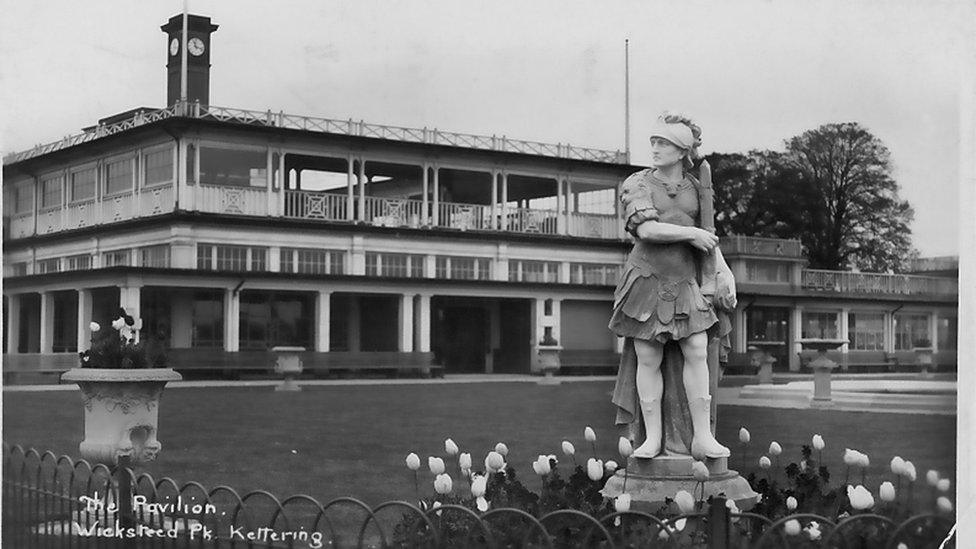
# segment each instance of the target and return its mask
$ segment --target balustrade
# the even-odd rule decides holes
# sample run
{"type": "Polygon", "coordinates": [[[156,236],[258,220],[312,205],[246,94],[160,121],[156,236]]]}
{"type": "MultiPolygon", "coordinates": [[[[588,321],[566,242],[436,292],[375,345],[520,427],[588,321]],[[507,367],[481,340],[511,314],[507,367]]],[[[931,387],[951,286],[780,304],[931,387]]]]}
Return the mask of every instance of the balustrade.
{"type": "Polygon", "coordinates": [[[862,273],[839,271],[805,269],[802,274],[802,287],[809,290],[844,293],[923,295],[958,295],[958,282],[954,279],[913,275],[873,273],[862,273]]]}
{"type": "Polygon", "coordinates": [[[195,210],[214,213],[246,215],[268,215],[268,210],[266,189],[259,188],[202,185],[196,185],[194,191],[195,197],[195,210]]]}

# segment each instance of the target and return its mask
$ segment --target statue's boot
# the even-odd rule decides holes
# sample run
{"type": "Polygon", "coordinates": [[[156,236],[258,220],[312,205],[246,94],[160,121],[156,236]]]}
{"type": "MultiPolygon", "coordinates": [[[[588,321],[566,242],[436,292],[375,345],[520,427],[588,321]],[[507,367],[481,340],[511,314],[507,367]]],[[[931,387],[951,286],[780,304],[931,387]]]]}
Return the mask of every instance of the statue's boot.
{"type": "Polygon", "coordinates": [[[641,399],[640,402],[645,426],[646,436],[645,442],[640,446],[634,450],[633,457],[644,458],[652,458],[656,456],[661,452],[663,443],[661,401],[660,399],[655,399],[645,400],[641,399]]]}
{"type": "Polygon", "coordinates": [[[713,458],[730,457],[730,450],[718,442],[711,433],[710,423],[711,403],[711,397],[689,398],[689,407],[694,433],[691,448],[692,455],[695,459],[702,460],[706,457],[713,458]]]}

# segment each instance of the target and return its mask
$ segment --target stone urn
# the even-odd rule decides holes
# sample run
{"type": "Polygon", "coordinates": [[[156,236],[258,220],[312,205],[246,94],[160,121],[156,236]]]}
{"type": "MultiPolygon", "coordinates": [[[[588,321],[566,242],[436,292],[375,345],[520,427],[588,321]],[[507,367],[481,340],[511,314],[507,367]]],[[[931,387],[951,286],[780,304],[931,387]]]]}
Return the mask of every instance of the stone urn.
{"type": "Polygon", "coordinates": [[[303,363],[301,357],[301,353],[305,351],[305,347],[295,346],[276,346],[270,350],[276,354],[276,360],[274,372],[282,376],[283,380],[281,384],[276,387],[275,391],[301,391],[301,387],[297,383],[297,378],[303,371],[303,363]]]}
{"type": "Polygon", "coordinates": [[[559,383],[554,376],[560,369],[560,352],[563,346],[557,345],[545,345],[541,344],[537,347],[539,372],[543,373],[543,378],[539,383],[548,384],[557,384],[559,383]]]}
{"type": "Polygon", "coordinates": [[[929,345],[927,341],[922,341],[919,345],[913,348],[913,351],[915,355],[915,361],[918,366],[920,371],[923,375],[928,374],[934,369],[934,349],[929,345]]]}
{"type": "Polygon", "coordinates": [[[74,368],[64,373],[60,380],[79,384],[85,409],[85,437],[79,448],[82,457],[88,461],[113,465],[118,463],[119,456],[129,456],[132,464],[153,461],[162,447],[157,438],[158,424],[158,411],[161,395],[167,382],[181,380],[182,376],[171,368],[115,369],[89,368],[74,368]]]}

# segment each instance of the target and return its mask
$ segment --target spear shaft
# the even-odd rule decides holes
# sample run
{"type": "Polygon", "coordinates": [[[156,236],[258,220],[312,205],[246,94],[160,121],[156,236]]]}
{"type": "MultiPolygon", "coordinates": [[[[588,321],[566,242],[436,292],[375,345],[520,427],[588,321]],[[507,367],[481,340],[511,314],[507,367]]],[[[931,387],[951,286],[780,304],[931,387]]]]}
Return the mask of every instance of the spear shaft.
{"type": "MultiPolygon", "coordinates": [[[[701,228],[714,234],[715,230],[714,217],[714,193],[712,185],[711,171],[709,163],[703,159],[699,167],[699,208],[701,223],[701,228]]],[[[701,288],[703,295],[710,299],[714,299],[716,292],[716,277],[717,271],[715,250],[714,249],[702,259],[701,288]]]]}

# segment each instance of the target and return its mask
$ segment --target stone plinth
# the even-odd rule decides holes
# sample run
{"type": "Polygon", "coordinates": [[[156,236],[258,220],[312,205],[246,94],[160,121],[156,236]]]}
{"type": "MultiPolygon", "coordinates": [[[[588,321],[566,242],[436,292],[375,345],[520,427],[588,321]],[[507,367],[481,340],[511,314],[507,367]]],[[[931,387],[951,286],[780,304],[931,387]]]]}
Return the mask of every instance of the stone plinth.
{"type": "MultiPolygon", "coordinates": [[[[629,458],[627,464],[626,492],[632,496],[632,509],[654,511],[664,504],[666,498],[673,498],[678,491],[685,490],[692,494],[699,486],[692,474],[693,457],[685,455],[663,455],[653,458],[629,458]]],[[[735,501],[740,510],[744,511],[752,508],[758,500],[758,494],[754,492],[746,480],[735,471],[727,468],[727,458],[710,459],[706,458],[705,463],[710,473],[710,477],[704,484],[705,497],[722,495],[735,501]]],[[[608,480],[602,491],[604,496],[613,498],[623,493],[625,472],[619,469],[615,475],[608,480]]]]}

